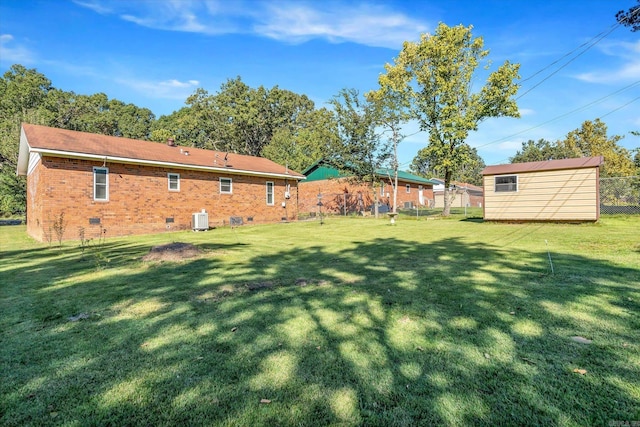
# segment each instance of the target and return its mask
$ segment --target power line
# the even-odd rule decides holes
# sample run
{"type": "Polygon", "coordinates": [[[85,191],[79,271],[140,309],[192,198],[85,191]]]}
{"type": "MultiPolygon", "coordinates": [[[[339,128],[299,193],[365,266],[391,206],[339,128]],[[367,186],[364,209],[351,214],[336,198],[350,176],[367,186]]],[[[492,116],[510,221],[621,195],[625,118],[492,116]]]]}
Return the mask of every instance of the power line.
{"type": "Polygon", "coordinates": [[[575,49],[541,70],[524,80],[523,82],[528,80],[546,70],[574,52],[586,45],[589,45],[584,49],[557,69],[548,75],[516,98],[517,100],[523,97],[539,86],[581,56],[620,26],[622,25],[618,23],[612,26],[606,33],[602,32],[593,38],[588,42],[575,49]]]}
{"type": "Polygon", "coordinates": [[[601,119],[625,107],[638,100],[640,100],[640,96],[639,96],[623,105],[599,117],[601,119]]]}
{"type": "MultiPolygon", "coordinates": [[[[476,147],[474,148],[480,148],[500,142],[505,141],[511,138],[530,131],[533,130],[577,112],[584,110],[594,105],[603,101],[608,98],[639,85],[640,85],[640,80],[635,82],[612,93],[573,110],[537,125],[519,132],[490,142],[476,147]]],[[[604,117],[628,105],[638,99],[638,97],[630,102],[611,111],[600,117],[604,117]]]]}
{"type": "MultiPolygon", "coordinates": [[[[602,35],[606,30],[593,37],[593,38],[574,49],[548,65],[539,70],[530,76],[522,80],[521,80],[520,84],[530,80],[534,77],[550,68],[561,61],[563,59],[569,56],[580,49],[592,42],[596,38],[602,35]]],[[[620,26],[620,24],[615,24],[611,27],[614,27],[610,32],[620,26]]]]}
{"type": "MultiPolygon", "coordinates": [[[[520,84],[530,80],[539,74],[549,69],[567,57],[584,48],[583,50],[564,64],[530,88],[516,98],[517,100],[523,97],[557,73],[589,50],[618,28],[623,25],[622,22],[618,22],[607,29],[601,32],[586,42],[569,52],[550,64],[544,67],[530,76],[520,81],[520,84]]],[[[629,16],[625,18],[625,21],[630,21],[634,15],[640,14],[640,7],[632,11],[629,16]]]]}

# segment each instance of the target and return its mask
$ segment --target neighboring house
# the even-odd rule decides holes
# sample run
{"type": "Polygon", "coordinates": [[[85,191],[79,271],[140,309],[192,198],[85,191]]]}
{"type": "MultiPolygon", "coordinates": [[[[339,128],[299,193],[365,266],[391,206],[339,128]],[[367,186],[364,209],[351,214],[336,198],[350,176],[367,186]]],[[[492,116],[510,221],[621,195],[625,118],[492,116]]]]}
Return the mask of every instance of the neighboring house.
{"type": "Polygon", "coordinates": [[[595,221],[599,219],[599,168],[603,163],[603,156],[523,163],[507,164],[487,167],[482,171],[484,182],[484,220],[531,221],[595,221]]]}
{"type": "MultiPolygon", "coordinates": [[[[385,212],[393,207],[393,188],[392,184],[394,173],[392,169],[377,169],[377,180],[375,192],[368,183],[355,183],[352,178],[341,172],[325,160],[320,160],[302,172],[307,178],[299,183],[299,213],[304,214],[315,214],[319,212],[318,205],[318,195],[321,195],[323,213],[342,214],[357,212],[371,211],[376,199],[381,209],[385,212]]],[[[398,209],[408,209],[417,206],[428,207],[433,197],[433,181],[404,171],[398,171],[398,188],[397,197],[398,209]]]]}
{"type": "Polygon", "coordinates": [[[86,237],[131,235],[197,228],[243,222],[274,222],[297,217],[297,184],[304,176],[264,158],[185,147],[174,146],[172,139],[166,144],[79,132],[27,124],[22,125],[17,173],[27,176],[27,233],[39,241],[50,239],[54,221],[63,215],[65,225],[64,239],[78,239],[83,229],[86,237]],[[206,217],[192,214],[207,212],[206,217]],[[195,218],[199,224],[191,223],[195,218]]]}
{"type": "MultiPolygon", "coordinates": [[[[483,197],[483,188],[467,183],[455,181],[450,183],[451,207],[482,207],[483,197]]],[[[444,180],[439,178],[431,178],[431,180],[438,183],[433,187],[434,195],[434,208],[444,208],[444,180]]]]}

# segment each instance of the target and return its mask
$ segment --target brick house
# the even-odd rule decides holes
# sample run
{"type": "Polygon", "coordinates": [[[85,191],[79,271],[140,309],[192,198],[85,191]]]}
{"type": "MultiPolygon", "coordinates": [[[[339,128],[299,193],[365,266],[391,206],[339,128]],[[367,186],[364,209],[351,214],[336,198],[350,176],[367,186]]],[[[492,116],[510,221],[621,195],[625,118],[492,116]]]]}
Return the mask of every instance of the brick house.
{"type": "Polygon", "coordinates": [[[193,148],[175,146],[170,139],[166,144],[80,132],[27,124],[22,124],[17,174],[27,176],[27,233],[41,242],[50,236],[53,222],[63,214],[66,225],[64,239],[78,239],[80,230],[84,229],[85,237],[134,235],[167,231],[192,229],[193,213],[206,211],[210,227],[232,222],[253,223],[276,222],[297,217],[297,184],[304,176],[264,158],[193,148]]]}
{"type": "MultiPolygon", "coordinates": [[[[342,214],[366,211],[370,211],[376,199],[381,206],[392,208],[393,200],[393,188],[391,184],[394,173],[389,169],[377,169],[376,174],[378,179],[375,186],[375,191],[367,184],[355,182],[328,162],[324,160],[320,160],[302,172],[307,178],[298,185],[298,209],[301,215],[309,214],[313,215],[318,212],[318,194],[322,194],[323,212],[329,214],[342,214]]],[[[397,197],[398,209],[408,209],[416,206],[429,207],[429,201],[433,199],[433,181],[404,171],[398,171],[398,190],[397,197]]]]}

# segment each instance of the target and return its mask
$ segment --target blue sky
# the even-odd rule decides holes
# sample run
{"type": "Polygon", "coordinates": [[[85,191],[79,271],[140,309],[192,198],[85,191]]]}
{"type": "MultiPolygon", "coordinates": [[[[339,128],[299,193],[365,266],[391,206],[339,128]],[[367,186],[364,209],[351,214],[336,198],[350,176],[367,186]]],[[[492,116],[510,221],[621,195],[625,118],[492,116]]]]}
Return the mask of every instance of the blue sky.
{"type": "MultiPolygon", "coordinates": [[[[418,40],[421,33],[432,32],[438,23],[473,25],[473,36],[482,36],[494,64],[492,70],[506,60],[520,63],[523,82],[518,101],[521,118],[487,119],[468,139],[488,164],[506,163],[526,139],[556,141],[588,120],[600,118],[608,125],[609,135],[625,135],[620,144],[629,149],[640,146],[640,138],[629,134],[630,130],[640,130],[640,34],[615,23],[615,13],[636,4],[635,0],[492,1],[472,0],[359,1],[217,0],[128,1],[118,0],[1,0],[0,5],[0,73],[16,62],[45,74],[55,87],[81,94],[105,93],[109,97],[151,109],[158,117],[181,108],[189,95],[199,86],[214,94],[227,79],[239,76],[250,86],[279,87],[309,96],[320,108],[342,88],[355,88],[363,92],[374,89],[385,63],[394,61],[405,40],[418,40]]],[[[405,169],[428,138],[410,123],[404,130],[409,136],[400,145],[400,161],[405,169]]],[[[474,84],[482,85],[482,74],[474,84]]]]}

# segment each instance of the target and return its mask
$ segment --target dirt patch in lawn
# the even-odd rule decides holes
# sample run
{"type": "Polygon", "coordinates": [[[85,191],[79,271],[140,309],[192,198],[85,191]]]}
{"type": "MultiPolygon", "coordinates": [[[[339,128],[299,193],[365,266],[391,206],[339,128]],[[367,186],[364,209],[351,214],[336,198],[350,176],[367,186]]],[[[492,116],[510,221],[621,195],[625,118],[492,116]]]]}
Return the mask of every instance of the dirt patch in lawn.
{"type": "Polygon", "coordinates": [[[177,261],[196,257],[202,254],[202,250],[193,244],[177,242],[152,247],[149,253],[142,258],[143,261],[177,261]]]}

